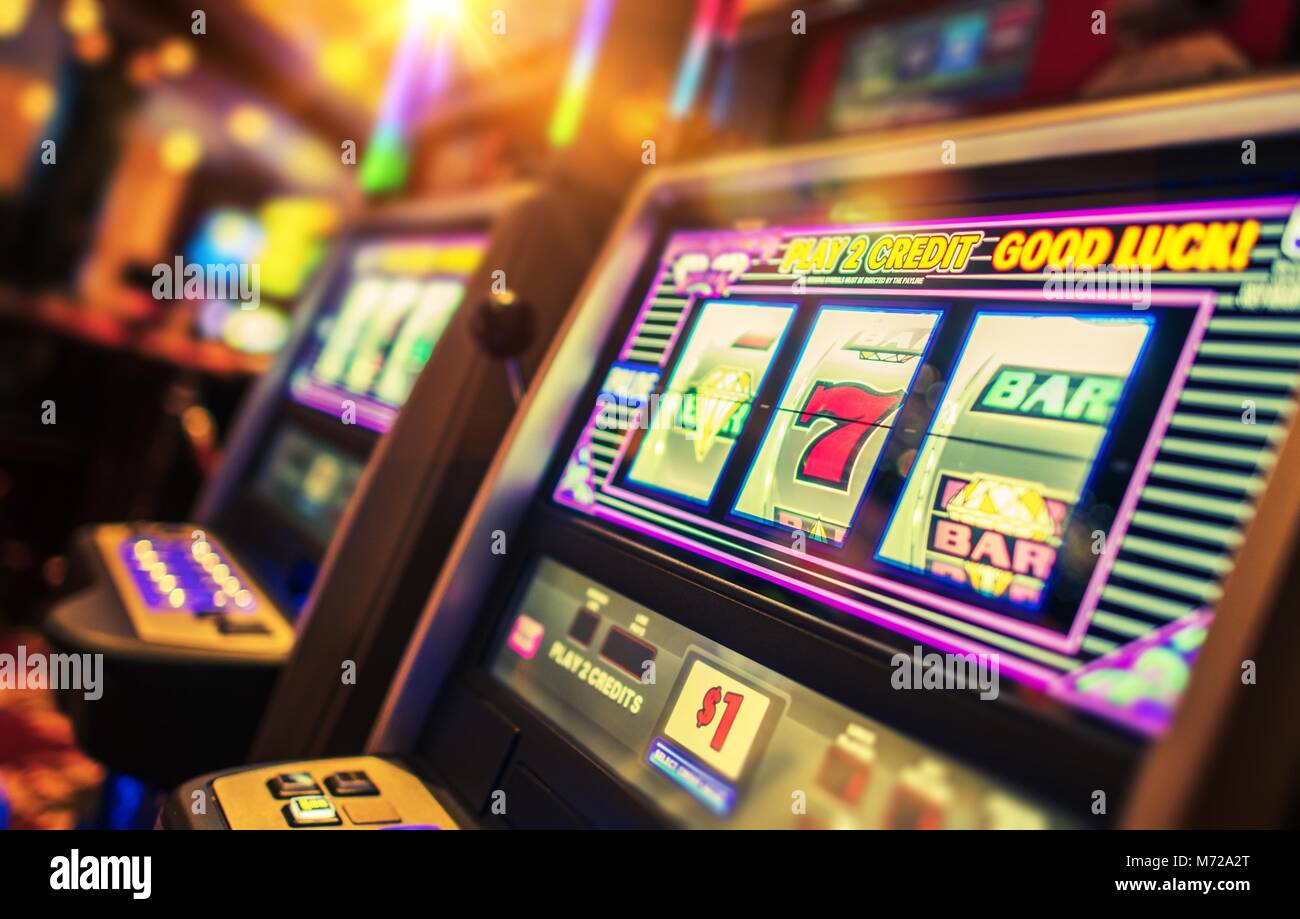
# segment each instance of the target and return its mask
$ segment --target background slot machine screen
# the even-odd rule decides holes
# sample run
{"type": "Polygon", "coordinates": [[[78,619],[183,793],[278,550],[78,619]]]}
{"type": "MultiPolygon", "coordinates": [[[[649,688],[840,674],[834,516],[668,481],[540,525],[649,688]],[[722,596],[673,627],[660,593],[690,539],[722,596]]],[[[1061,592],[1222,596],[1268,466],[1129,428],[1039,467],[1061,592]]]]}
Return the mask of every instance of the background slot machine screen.
{"type": "Polygon", "coordinates": [[[481,259],[486,239],[481,233],[457,230],[436,234],[390,234],[363,237],[342,255],[343,261],[294,354],[278,416],[267,426],[234,502],[222,511],[222,532],[237,541],[247,564],[283,611],[299,611],[315,579],[319,563],[357,485],[374,439],[390,427],[462,300],[466,281],[481,259]]]}
{"type": "Polygon", "coordinates": [[[381,433],[388,429],[463,297],[465,282],[482,257],[485,241],[481,236],[465,236],[395,240],[364,244],[353,252],[349,279],[334,309],[317,324],[310,341],[300,354],[290,378],[290,390],[294,401],[336,416],[352,408],[356,424],[381,433]]]}
{"type": "Polygon", "coordinates": [[[291,332],[290,307],[324,260],[329,241],[338,223],[337,207],[329,201],[308,197],[271,198],[254,213],[223,207],[208,214],[188,244],[184,258],[192,264],[229,266],[256,265],[257,303],[240,303],[243,294],[236,283],[228,299],[206,300],[199,305],[196,321],[198,334],[203,338],[222,341],[234,350],[250,354],[274,354],[285,344],[291,332]]]}
{"type": "Polygon", "coordinates": [[[254,485],[256,492],[306,529],[322,544],[328,544],[363,471],[363,462],[354,455],[336,448],[309,432],[293,425],[286,425],[276,435],[254,485]]]}
{"type": "Polygon", "coordinates": [[[1013,96],[1023,84],[1032,59],[1041,12],[1039,0],[999,0],[988,2],[950,4],[928,15],[897,22],[871,25],[848,39],[827,110],[828,127],[832,133],[851,133],[902,121],[950,117],[987,99],[1013,96]]]}

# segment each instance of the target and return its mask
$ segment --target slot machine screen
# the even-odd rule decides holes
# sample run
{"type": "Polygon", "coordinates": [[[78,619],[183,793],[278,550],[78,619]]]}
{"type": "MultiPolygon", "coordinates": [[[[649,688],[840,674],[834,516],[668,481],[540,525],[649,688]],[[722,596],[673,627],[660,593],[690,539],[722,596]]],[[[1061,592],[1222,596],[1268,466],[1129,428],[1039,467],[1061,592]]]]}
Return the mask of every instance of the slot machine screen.
{"type": "Polygon", "coordinates": [[[230,298],[205,300],[200,305],[196,316],[197,334],[206,339],[219,340],[235,350],[249,354],[275,354],[290,336],[291,324],[288,314],[292,302],[300,295],[325,257],[327,245],[339,220],[335,205],[316,198],[274,198],[263,205],[255,214],[231,208],[218,208],[207,216],[187,246],[185,257],[188,263],[237,267],[248,264],[256,290],[256,302],[240,303],[241,290],[232,290],[230,298]]]}
{"type": "Polygon", "coordinates": [[[254,485],[256,492],[308,530],[322,544],[328,544],[363,471],[363,462],[355,456],[334,447],[313,434],[294,425],[286,425],[276,435],[254,485]]]}
{"type": "MultiPolygon", "coordinates": [[[[590,381],[535,517],[538,526],[591,531],[715,591],[744,591],[740,609],[759,609],[854,653],[884,653],[897,672],[914,653],[996,670],[1003,698],[1064,737],[1104,736],[1133,751],[1166,731],[1216,613],[1216,604],[1290,418],[1300,374],[1300,197],[1290,176],[1271,174],[1250,190],[1198,174],[1196,154],[973,170],[955,187],[943,180],[836,186],[826,198],[798,190],[767,205],[782,218],[763,217],[756,198],[729,225],[717,199],[669,211],[590,381]],[[889,219],[829,218],[857,194],[889,219]],[[1061,188],[1060,175],[1085,176],[1106,189],[1061,188]]],[[[489,644],[485,667],[507,688],[683,823],[759,825],[755,799],[788,814],[762,776],[800,770],[840,802],[872,767],[897,791],[842,813],[842,825],[927,826],[926,796],[899,803],[910,776],[946,799],[944,826],[1061,825],[1052,805],[947,756],[940,766],[889,753],[913,742],[899,724],[873,720],[675,621],[682,603],[655,608],[622,595],[608,578],[542,540],[521,572],[489,644]],[[730,722],[741,752],[716,734],[729,692],[746,701],[730,722]],[[794,740],[812,724],[818,742],[794,740]]]]}
{"type": "Polygon", "coordinates": [[[350,421],[375,432],[387,431],[463,297],[465,281],[481,259],[485,241],[481,236],[464,236],[376,242],[362,245],[352,253],[348,280],[332,310],[316,323],[312,336],[298,357],[290,379],[290,394],[298,403],[337,416],[352,414],[350,421]]]}
{"type": "Polygon", "coordinates": [[[913,17],[901,22],[870,26],[848,40],[827,111],[828,127],[832,133],[849,133],[895,123],[957,115],[967,107],[996,97],[1009,97],[1020,91],[1031,63],[1041,12],[1038,0],[1002,0],[991,2],[954,4],[926,16],[913,17]]]}
{"type": "Polygon", "coordinates": [[[462,299],[468,277],[480,261],[487,239],[480,231],[460,230],[418,234],[387,229],[361,238],[345,251],[295,350],[276,414],[267,422],[234,499],[221,510],[220,531],[241,546],[242,559],[281,608],[292,614],[301,608],[315,579],[320,562],[354,492],[376,438],[390,427],[462,299]]]}

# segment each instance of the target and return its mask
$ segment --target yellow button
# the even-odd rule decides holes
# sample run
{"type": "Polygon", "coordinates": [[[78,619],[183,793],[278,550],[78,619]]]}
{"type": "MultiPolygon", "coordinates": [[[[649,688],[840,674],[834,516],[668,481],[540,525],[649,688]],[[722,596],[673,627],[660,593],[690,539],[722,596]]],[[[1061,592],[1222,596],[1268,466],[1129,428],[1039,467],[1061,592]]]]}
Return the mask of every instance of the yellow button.
{"type": "Polygon", "coordinates": [[[177,588],[171,591],[168,598],[171,605],[178,608],[184,605],[186,599],[184,590],[177,588]]]}
{"type": "Polygon", "coordinates": [[[251,592],[246,589],[240,589],[235,595],[235,601],[238,606],[246,608],[251,605],[253,598],[251,592]]]}
{"type": "Polygon", "coordinates": [[[177,587],[176,579],[173,575],[168,574],[158,580],[158,587],[163,593],[168,593],[177,587]]]}
{"type": "Polygon", "coordinates": [[[239,592],[241,588],[239,580],[232,576],[225,579],[223,584],[223,588],[225,592],[233,596],[239,592]]]}

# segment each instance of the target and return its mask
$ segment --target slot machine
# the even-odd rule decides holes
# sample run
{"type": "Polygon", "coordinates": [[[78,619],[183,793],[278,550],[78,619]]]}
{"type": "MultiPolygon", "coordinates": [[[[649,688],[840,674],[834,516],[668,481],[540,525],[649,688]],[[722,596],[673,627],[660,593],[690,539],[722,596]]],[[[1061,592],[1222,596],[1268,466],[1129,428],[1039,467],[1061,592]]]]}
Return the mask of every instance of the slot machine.
{"type": "Polygon", "coordinates": [[[44,629],[63,651],[104,654],[105,696],[90,702],[73,693],[62,694],[83,746],[121,772],[148,780],[171,774],[172,762],[220,761],[246,747],[253,720],[293,642],[294,622],[370,455],[399,412],[413,384],[464,297],[466,285],[482,261],[493,224],[511,199],[497,197],[443,205],[418,222],[378,216],[353,222],[318,282],[295,316],[294,328],[280,356],[240,408],[221,464],[200,495],[190,520],[182,522],[130,521],[95,525],[78,532],[74,549],[87,586],[53,606],[44,629]],[[167,736],[165,725],[182,725],[181,701],[213,725],[190,741],[186,730],[167,736]]]}
{"type": "Polygon", "coordinates": [[[903,3],[874,0],[828,0],[798,3],[754,0],[724,33],[716,58],[701,78],[700,102],[688,121],[687,132],[712,153],[774,144],[810,142],[1018,109],[1065,104],[1083,98],[1113,97],[1269,72],[1296,58],[1296,5],[1291,2],[1259,4],[1173,0],[1117,0],[1104,4],[1067,0],[921,0],[903,3]]]}
{"type": "Polygon", "coordinates": [[[579,296],[442,567],[366,745],[353,755],[276,762],[194,778],[168,799],[161,824],[177,828],[570,827],[937,828],[1282,825],[1291,813],[1300,740],[1287,711],[1297,683],[1285,659],[1297,633],[1289,608],[1297,546],[1295,387],[1300,377],[1296,291],[1300,80],[1277,77],[954,123],[832,145],[724,159],[656,174],[634,196],[579,296]],[[1270,670],[1272,685],[1242,679],[1244,664],[1270,670]],[[196,816],[188,805],[200,793],[215,805],[196,816]]]}
{"type": "MultiPolygon", "coordinates": [[[[532,54],[504,103],[496,73],[480,73],[423,127],[410,127],[411,149],[402,149],[382,130],[374,144],[380,158],[360,167],[377,200],[353,219],[278,360],[240,412],[222,468],[200,497],[192,519],[183,523],[131,522],[98,525],[80,536],[79,548],[91,585],[53,608],[44,627],[62,651],[104,654],[104,695],[95,701],[64,693],[80,744],[113,770],[165,789],[198,770],[243,761],[272,688],[313,608],[310,600],[333,556],[355,573],[352,536],[334,543],[370,486],[366,465],[418,390],[419,485],[410,491],[438,521],[459,521],[515,408],[515,400],[594,256],[596,243],[639,167],[639,148],[623,135],[582,130],[582,110],[631,104],[642,93],[666,93],[667,73],[655,64],[672,58],[685,24],[686,5],[642,11],[590,0],[559,5],[541,17],[516,7],[516,33],[532,54]],[[451,181],[440,154],[499,117],[516,130],[504,158],[482,183],[451,181]],[[571,41],[528,43],[528,26],[553,28],[556,18],[571,41]],[[551,145],[539,141],[556,109],[564,116],[551,145]],[[398,200],[393,178],[410,175],[412,200],[398,200]]],[[[455,525],[424,534],[436,553],[449,542],[455,525]]],[[[385,572],[383,560],[362,565],[367,577],[385,572]]],[[[366,536],[364,553],[379,550],[384,541],[366,536]]],[[[390,517],[390,536],[404,535],[399,517],[390,517]]],[[[399,452],[387,470],[412,466],[399,452]]]]}

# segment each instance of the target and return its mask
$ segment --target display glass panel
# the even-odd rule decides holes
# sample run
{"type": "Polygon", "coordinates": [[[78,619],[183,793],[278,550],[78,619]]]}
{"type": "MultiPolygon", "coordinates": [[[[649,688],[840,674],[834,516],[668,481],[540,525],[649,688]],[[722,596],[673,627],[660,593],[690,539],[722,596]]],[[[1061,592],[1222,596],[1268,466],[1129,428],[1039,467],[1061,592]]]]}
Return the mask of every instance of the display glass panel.
{"type": "Polygon", "coordinates": [[[485,239],[477,235],[381,241],[363,244],[352,252],[347,278],[335,305],[322,311],[289,379],[292,397],[300,403],[376,431],[385,431],[391,424],[463,297],[465,282],[482,257],[485,239]]]}
{"type": "Polygon", "coordinates": [[[657,424],[638,447],[628,476],[639,483],[706,504],[728,459],[791,319],[793,306],[715,302],[703,304],[662,395],[657,424]]]}
{"type": "Polygon", "coordinates": [[[328,544],[364,469],[362,460],[327,443],[294,425],[285,425],[276,434],[262,463],[254,484],[255,491],[289,518],[297,522],[323,544],[328,544]]]}
{"type": "Polygon", "coordinates": [[[968,106],[990,98],[1012,96],[1020,90],[1031,62],[1041,13],[1039,0],[985,0],[981,2],[952,4],[926,16],[912,16],[896,23],[874,24],[849,38],[829,107],[829,128],[838,134],[860,131],[892,123],[955,116],[968,106]]]}
{"type": "Polygon", "coordinates": [[[1084,495],[1128,382],[1136,369],[1151,326],[1150,318],[1126,314],[1047,315],[977,312],[929,431],[915,459],[875,557],[967,586],[973,592],[1038,609],[1061,547],[1070,513],[1084,495]]]}
{"type": "Polygon", "coordinates": [[[819,311],[736,502],[736,512],[841,545],[882,450],[891,425],[911,387],[939,317],[939,312],[823,306],[819,311]]]}
{"type": "Polygon", "coordinates": [[[1297,198],[1292,194],[1161,202],[1131,194],[1067,210],[1027,201],[1001,211],[986,203],[977,215],[873,223],[800,221],[739,229],[669,231],[593,382],[594,396],[558,469],[552,501],[690,564],[756,589],[797,612],[870,637],[998,661],[1003,676],[1139,734],[1159,734],[1172,716],[1293,408],[1300,322],[1297,198]],[[721,322],[729,305],[737,318],[782,316],[783,329],[750,365],[733,359],[748,331],[745,321],[721,322]]]}
{"type": "Polygon", "coordinates": [[[539,558],[510,604],[492,655],[490,671],[677,822],[690,827],[795,828],[1039,828],[1067,825],[1061,816],[1020,793],[876,721],[869,719],[552,559],[539,558]]]}

